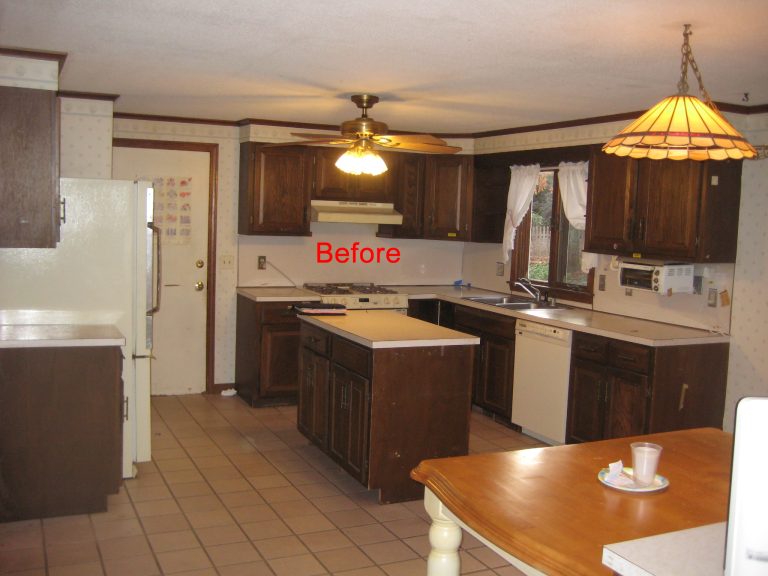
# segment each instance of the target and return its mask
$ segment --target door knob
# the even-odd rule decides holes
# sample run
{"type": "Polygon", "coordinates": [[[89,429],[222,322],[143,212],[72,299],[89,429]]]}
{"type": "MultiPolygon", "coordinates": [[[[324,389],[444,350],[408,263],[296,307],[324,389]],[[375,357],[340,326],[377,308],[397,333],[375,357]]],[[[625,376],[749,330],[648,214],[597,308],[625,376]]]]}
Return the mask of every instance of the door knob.
{"type": "Polygon", "coordinates": [[[195,264],[196,267],[199,268],[203,268],[204,266],[204,262],[202,259],[198,259],[195,264]]]}
{"type": "Polygon", "coordinates": [[[198,282],[194,284],[194,289],[197,291],[202,291],[204,288],[204,284],[202,281],[198,281],[198,282]]]}

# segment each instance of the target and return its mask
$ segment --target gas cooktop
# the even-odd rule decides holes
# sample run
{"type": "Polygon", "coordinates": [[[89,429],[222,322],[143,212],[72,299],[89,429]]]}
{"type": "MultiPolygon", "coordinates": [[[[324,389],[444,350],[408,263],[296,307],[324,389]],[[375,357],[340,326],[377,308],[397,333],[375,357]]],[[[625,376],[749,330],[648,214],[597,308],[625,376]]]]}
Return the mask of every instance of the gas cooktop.
{"type": "Polygon", "coordinates": [[[390,289],[370,283],[305,283],[304,289],[315,292],[322,295],[342,295],[365,294],[396,294],[396,292],[390,289]]]}
{"type": "Polygon", "coordinates": [[[407,312],[408,298],[406,294],[399,294],[395,291],[372,283],[306,283],[303,288],[321,295],[321,302],[337,304],[342,304],[349,309],[392,309],[403,313],[407,312]]]}

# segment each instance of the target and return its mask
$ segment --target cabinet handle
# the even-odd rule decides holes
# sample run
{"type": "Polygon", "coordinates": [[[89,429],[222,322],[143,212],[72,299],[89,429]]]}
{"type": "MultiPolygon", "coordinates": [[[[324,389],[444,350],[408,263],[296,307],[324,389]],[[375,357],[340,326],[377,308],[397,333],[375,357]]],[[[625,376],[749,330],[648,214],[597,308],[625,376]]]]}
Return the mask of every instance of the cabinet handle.
{"type": "Polygon", "coordinates": [[[636,358],[631,356],[620,354],[619,354],[615,357],[619,360],[625,361],[628,362],[636,362],[636,358]]]}
{"type": "Polygon", "coordinates": [[[681,411],[684,409],[686,393],[689,387],[688,383],[683,383],[681,387],[681,391],[679,403],[678,410],[681,411]]]}
{"type": "Polygon", "coordinates": [[[347,408],[347,385],[343,383],[342,387],[342,391],[341,408],[344,408],[343,409],[347,408]]]}
{"type": "Polygon", "coordinates": [[[62,198],[60,201],[61,210],[60,213],[60,219],[61,223],[66,223],[66,198],[62,198]]]}
{"type": "Polygon", "coordinates": [[[638,238],[640,241],[644,241],[645,237],[645,220],[646,219],[642,218],[639,220],[638,229],[638,238]]]}
{"type": "Polygon", "coordinates": [[[584,352],[594,353],[599,352],[599,348],[595,347],[584,346],[580,346],[579,349],[584,352]]]}

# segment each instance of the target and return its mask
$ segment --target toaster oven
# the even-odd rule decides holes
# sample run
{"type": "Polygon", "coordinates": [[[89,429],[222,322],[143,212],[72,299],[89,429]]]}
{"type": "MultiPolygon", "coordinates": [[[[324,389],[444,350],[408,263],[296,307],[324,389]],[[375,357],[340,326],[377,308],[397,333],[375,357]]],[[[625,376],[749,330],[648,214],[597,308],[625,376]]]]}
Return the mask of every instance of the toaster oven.
{"type": "Polygon", "coordinates": [[[620,267],[620,285],[629,288],[652,291],[659,294],[680,293],[694,293],[694,264],[674,263],[666,263],[660,264],[636,262],[621,262],[620,267]]]}

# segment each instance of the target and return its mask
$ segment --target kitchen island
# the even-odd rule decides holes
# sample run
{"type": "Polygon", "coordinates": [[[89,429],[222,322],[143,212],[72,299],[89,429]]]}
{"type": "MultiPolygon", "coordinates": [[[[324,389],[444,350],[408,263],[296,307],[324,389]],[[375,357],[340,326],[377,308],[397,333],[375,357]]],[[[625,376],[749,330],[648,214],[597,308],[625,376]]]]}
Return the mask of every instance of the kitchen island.
{"type": "Polygon", "coordinates": [[[474,367],[474,348],[479,338],[388,311],[350,311],[344,316],[301,316],[301,342],[298,429],[366,487],[380,490],[380,503],[420,499],[424,489],[409,476],[410,470],[424,459],[468,454],[472,378],[474,367]]]}

